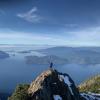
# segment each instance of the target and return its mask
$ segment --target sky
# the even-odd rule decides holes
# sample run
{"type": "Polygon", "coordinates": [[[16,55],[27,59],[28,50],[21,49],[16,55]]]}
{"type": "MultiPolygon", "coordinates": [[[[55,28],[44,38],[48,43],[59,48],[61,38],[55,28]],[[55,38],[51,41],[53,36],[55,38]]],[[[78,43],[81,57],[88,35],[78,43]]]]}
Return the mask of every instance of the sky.
{"type": "Polygon", "coordinates": [[[100,46],[100,0],[0,0],[0,44],[27,44],[46,45],[56,45],[75,46],[100,46]]]}

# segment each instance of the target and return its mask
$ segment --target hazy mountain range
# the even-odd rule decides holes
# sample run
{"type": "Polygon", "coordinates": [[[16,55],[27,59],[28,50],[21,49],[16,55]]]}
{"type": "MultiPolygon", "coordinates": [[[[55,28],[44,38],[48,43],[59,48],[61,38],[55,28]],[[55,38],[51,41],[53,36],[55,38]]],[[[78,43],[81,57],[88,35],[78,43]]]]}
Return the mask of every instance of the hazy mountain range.
{"type": "Polygon", "coordinates": [[[65,64],[66,62],[66,64],[70,63],[83,64],[100,64],[100,48],[98,47],[53,47],[51,48],[38,50],[38,52],[40,52],[46,55],[47,56],[42,57],[30,56],[26,57],[28,62],[34,63],[38,63],[43,64],[48,63],[48,61],[51,61],[58,64],[60,61],[60,64],[65,64]]]}
{"type": "Polygon", "coordinates": [[[48,63],[52,62],[56,64],[66,64],[67,63],[67,59],[61,58],[57,56],[53,55],[49,55],[51,56],[44,56],[40,57],[36,56],[28,56],[24,57],[26,58],[26,63],[31,64],[50,64],[48,63]]]}
{"type": "MultiPolygon", "coordinates": [[[[36,56],[31,53],[33,51],[31,50],[21,51],[19,53],[28,53],[30,54],[26,56],[25,54],[25,57],[26,63],[35,64],[48,64],[50,62],[54,62],[56,64],[68,64],[72,63],[79,64],[100,64],[100,47],[49,47],[51,48],[44,49],[32,50],[34,51],[38,52],[44,55],[45,56],[36,56]]],[[[8,58],[9,56],[9,54],[3,51],[0,51],[0,59],[8,58]]]]}

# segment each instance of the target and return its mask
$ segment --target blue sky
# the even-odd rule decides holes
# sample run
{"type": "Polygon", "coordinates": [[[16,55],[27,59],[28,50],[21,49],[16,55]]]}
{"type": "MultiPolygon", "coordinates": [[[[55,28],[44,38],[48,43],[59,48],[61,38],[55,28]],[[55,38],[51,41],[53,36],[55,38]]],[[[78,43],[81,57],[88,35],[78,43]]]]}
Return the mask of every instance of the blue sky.
{"type": "Polygon", "coordinates": [[[0,44],[37,44],[46,45],[44,44],[53,45],[57,45],[76,46],[100,46],[100,0],[0,0],[0,44]]]}

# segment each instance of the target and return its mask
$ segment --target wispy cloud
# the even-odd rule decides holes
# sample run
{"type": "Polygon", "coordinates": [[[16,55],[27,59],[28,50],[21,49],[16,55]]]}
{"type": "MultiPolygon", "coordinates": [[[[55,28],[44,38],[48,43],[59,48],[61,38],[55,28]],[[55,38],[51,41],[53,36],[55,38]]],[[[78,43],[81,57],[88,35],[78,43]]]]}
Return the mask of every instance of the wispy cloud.
{"type": "Polygon", "coordinates": [[[23,19],[29,22],[35,23],[40,22],[41,18],[37,13],[38,10],[37,7],[33,7],[32,9],[25,13],[21,13],[17,14],[18,17],[23,19]]]}
{"type": "Polygon", "coordinates": [[[15,44],[13,43],[18,44],[38,44],[45,45],[43,44],[54,45],[59,45],[74,46],[100,46],[100,26],[96,27],[93,27],[82,30],[70,32],[66,32],[62,34],[58,35],[59,34],[49,34],[37,33],[31,32],[33,33],[21,32],[17,32],[10,29],[4,29],[1,31],[0,32],[0,43],[13,44],[11,43],[15,44]]]}
{"type": "Polygon", "coordinates": [[[64,35],[66,34],[66,40],[73,44],[73,45],[82,46],[100,46],[100,26],[96,26],[96,27],[87,28],[82,30],[67,32],[65,32],[64,35]]]}
{"type": "Polygon", "coordinates": [[[48,45],[46,44],[51,45],[63,45],[63,44],[65,41],[61,38],[57,37],[53,35],[49,35],[38,33],[32,33],[18,32],[11,30],[10,29],[8,33],[8,31],[6,32],[0,32],[0,43],[5,44],[3,43],[8,44],[39,44],[43,45],[45,44],[48,45]],[[60,44],[57,44],[58,43],[60,44]]]}

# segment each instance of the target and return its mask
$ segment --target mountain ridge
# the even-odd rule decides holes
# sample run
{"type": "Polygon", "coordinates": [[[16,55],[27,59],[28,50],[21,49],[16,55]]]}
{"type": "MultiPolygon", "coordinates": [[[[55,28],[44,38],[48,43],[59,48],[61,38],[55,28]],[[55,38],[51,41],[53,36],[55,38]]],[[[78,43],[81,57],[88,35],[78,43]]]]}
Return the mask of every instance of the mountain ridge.
{"type": "Polygon", "coordinates": [[[100,93],[100,75],[96,75],[96,76],[90,78],[78,86],[78,87],[81,93],[82,92],[86,92],[90,91],[88,92],[100,93]]]}
{"type": "Polygon", "coordinates": [[[51,68],[47,70],[42,73],[34,80],[32,82],[30,85],[23,85],[25,84],[18,86],[17,87],[11,97],[8,98],[8,100],[100,100],[100,96],[97,97],[96,93],[95,95],[91,93],[92,94],[86,93],[80,93],[74,82],[68,74],[59,72],[56,70],[51,68]]]}
{"type": "Polygon", "coordinates": [[[84,48],[78,47],[80,48],[76,47],[51,47],[53,48],[43,49],[42,49],[38,51],[42,53],[51,56],[49,55],[54,55],[62,58],[67,59],[68,63],[84,64],[100,64],[100,48],[91,48],[93,49],[89,48],[84,48]]]}

